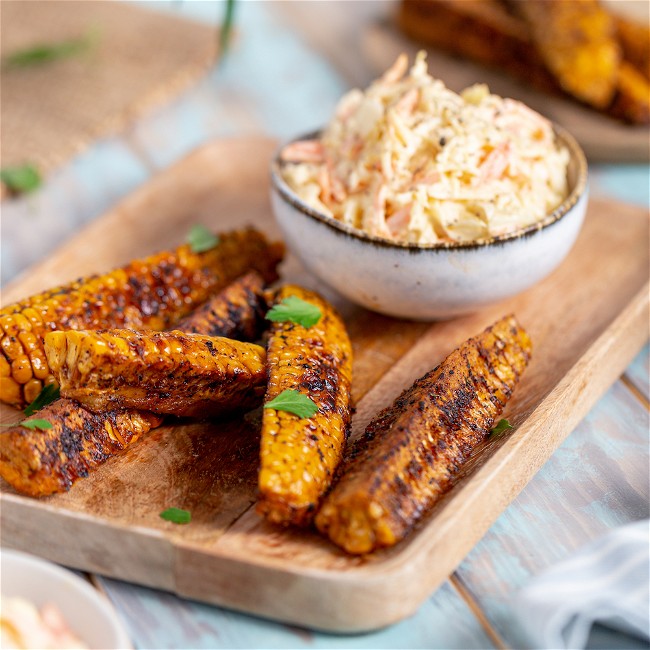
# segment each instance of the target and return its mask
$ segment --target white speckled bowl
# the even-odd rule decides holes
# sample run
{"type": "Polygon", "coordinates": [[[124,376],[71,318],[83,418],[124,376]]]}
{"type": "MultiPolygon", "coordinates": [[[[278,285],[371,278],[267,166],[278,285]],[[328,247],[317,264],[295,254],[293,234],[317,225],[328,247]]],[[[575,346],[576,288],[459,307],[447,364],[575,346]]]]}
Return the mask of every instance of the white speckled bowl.
{"type": "Polygon", "coordinates": [[[132,645],[110,602],[88,583],[73,573],[54,564],[24,553],[2,548],[0,555],[1,588],[3,597],[19,597],[27,600],[40,609],[47,603],[53,603],[59,610],[69,628],[86,646],[93,649],[129,650],[132,645]]]}
{"type": "MultiPolygon", "coordinates": [[[[556,137],[570,152],[568,175],[569,197],[541,222],[512,234],[471,243],[450,243],[421,245],[393,242],[369,235],[318,212],[299,199],[284,181],[280,173],[279,150],[271,165],[271,196],[273,209],[287,244],[311,272],[349,299],[369,309],[396,317],[424,320],[443,319],[470,312],[523,291],[550,274],[563,260],[575,242],[585,215],[588,197],[586,158],[574,138],[562,128],[555,126],[556,137]]],[[[318,136],[310,133],[299,140],[318,136]]]]}

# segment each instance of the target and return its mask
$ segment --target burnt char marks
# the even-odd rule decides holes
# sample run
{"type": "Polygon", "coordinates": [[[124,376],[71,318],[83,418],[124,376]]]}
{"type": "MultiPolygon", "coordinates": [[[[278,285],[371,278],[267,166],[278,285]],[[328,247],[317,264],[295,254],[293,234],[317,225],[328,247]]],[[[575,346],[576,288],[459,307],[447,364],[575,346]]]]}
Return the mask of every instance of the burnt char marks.
{"type": "Polygon", "coordinates": [[[52,422],[52,428],[45,431],[33,431],[20,426],[13,427],[3,432],[3,456],[0,465],[0,474],[16,489],[31,496],[42,496],[69,489],[76,480],[86,477],[90,470],[118,453],[127,445],[159,423],[160,419],[145,413],[130,414],[123,411],[112,411],[99,415],[85,409],[71,399],[60,399],[39,411],[39,417],[52,422]]]}
{"type": "Polygon", "coordinates": [[[463,464],[478,444],[486,438],[494,420],[501,412],[529,358],[529,339],[512,318],[505,318],[475,338],[469,340],[448,356],[442,364],[419,379],[371,422],[349,456],[341,480],[326,499],[316,519],[317,527],[350,553],[363,553],[394,544],[405,536],[418,520],[456,481],[463,464]]]}
{"type": "Polygon", "coordinates": [[[266,300],[264,294],[264,280],[255,272],[250,272],[238,279],[221,292],[209,300],[187,317],[177,323],[176,328],[184,332],[204,334],[211,336],[220,336],[237,340],[252,342],[259,339],[265,327],[266,300]]]}
{"type": "MultiPolygon", "coordinates": [[[[337,411],[337,396],[340,389],[340,377],[338,369],[339,363],[333,354],[319,352],[310,362],[302,364],[306,371],[300,376],[299,386],[307,391],[314,402],[318,404],[320,412],[329,413],[337,411]]],[[[338,412],[343,417],[347,415],[339,407],[338,412]]]]}

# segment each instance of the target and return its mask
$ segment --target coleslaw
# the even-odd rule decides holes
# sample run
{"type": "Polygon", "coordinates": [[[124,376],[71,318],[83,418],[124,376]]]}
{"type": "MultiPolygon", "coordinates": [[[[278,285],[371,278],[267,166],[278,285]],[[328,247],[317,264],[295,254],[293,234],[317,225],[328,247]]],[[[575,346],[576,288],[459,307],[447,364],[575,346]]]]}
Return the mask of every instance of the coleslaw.
{"type": "Polygon", "coordinates": [[[318,140],[292,142],[281,153],[283,179],[301,199],[316,210],[370,234],[388,239],[422,244],[450,241],[469,242],[516,232],[541,220],[567,197],[567,169],[570,153],[556,142],[551,122],[520,102],[491,94],[486,85],[474,85],[457,94],[429,75],[424,52],[419,53],[409,72],[407,55],[402,54],[388,71],[365,91],[352,90],[340,100],[332,120],[318,140]]]}

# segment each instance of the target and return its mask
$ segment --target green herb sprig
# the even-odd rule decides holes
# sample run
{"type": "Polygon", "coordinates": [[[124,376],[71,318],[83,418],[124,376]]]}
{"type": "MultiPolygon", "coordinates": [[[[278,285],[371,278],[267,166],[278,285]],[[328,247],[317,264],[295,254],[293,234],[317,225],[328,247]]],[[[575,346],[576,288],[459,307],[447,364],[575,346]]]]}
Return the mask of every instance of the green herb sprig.
{"type": "Polygon", "coordinates": [[[88,31],[85,35],[57,42],[40,43],[30,47],[16,51],[3,57],[2,63],[5,68],[21,68],[39,65],[78,55],[88,50],[96,43],[98,36],[98,31],[94,29],[88,31]]]}
{"type": "Polygon", "coordinates": [[[42,183],[42,179],[38,170],[31,164],[25,164],[25,165],[13,167],[7,167],[0,169],[0,181],[6,185],[10,192],[17,194],[29,193],[39,188],[42,183]]]}
{"type": "Polygon", "coordinates": [[[510,429],[514,429],[507,419],[501,419],[491,430],[489,435],[492,439],[492,437],[498,437],[506,431],[510,429]]]}
{"type": "Polygon", "coordinates": [[[177,524],[187,524],[191,522],[191,514],[189,511],[174,507],[171,507],[161,512],[159,515],[161,519],[177,524]]]}
{"type": "Polygon", "coordinates": [[[27,419],[17,423],[1,424],[0,427],[9,427],[22,426],[29,429],[34,430],[40,430],[44,431],[52,428],[53,427],[52,423],[45,419],[27,419]]]}
{"type": "Polygon", "coordinates": [[[30,416],[44,407],[60,398],[60,390],[58,386],[54,384],[49,384],[44,387],[34,400],[24,409],[24,413],[26,416],[30,416]]]}
{"type": "Polygon", "coordinates": [[[318,406],[307,396],[293,389],[287,389],[278,395],[272,400],[263,405],[265,409],[271,408],[292,413],[301,418],[308,418],[314,415],[318,410],[318,406]]]}
{"type": "Polygon", "coordinates": [[[187,236],[187,242],[194,253],[201,253],[213,248],[219,244],[219,238],[203,225],[195,224],[190,230],[187,236]]]}
{"type": "Polygon", "coordinates": [[[320,308],[295,296],[288,296],[279,303],[273,306],[266,315],[266,319],[276,322],[284,322],[289,321],[295,323],[304,327],[309,328],[318,323],[322,315],[320,308]]]}

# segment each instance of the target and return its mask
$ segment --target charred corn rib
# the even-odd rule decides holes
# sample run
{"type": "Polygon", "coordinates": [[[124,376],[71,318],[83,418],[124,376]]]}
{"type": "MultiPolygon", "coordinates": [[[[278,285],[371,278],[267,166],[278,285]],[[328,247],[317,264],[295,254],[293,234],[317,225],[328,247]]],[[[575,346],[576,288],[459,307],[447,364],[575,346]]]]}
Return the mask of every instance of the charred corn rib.
{"type": "MultiPolygon", "coordinates": [[[[45,431],[28,429],[20,426],[0,430],[0,475],[18,491],[31,496],[43,496],[68,490],[75,481],[88,475],[89,471],[121,452],[150,429],[160,424],[161,419],[153,414],[133,410],[95,414],[71,400],[60,399],[42,409],[32,417],[49,421],[54,427],[45,431]]],[[[209,301],[210,310],[199,309],[196,320],[191,313],[183,322],[197,333],[233,337],[239,332],[250,332],[249,325],[256,320],[257,303],[235,300],[236,308],[228,301],[241,295],[240,288],[247,283],[243,277],[209,301]]]]}
{"type": "MultiPolygon", "coordinates": [[[[402,0],[398,17],[400,28],[409,36],[421,42],[506,72],[547,93],[558,95],[566,94],[560,81],[547,66],[541,53],[534,43],[530,25],[521,15],[527,2],[491,0],[402,0]],[[511,6],[514,13],[509,12],[506,5],[511,6]]],[[[650,44],[647,28],[612,16],[615,37],[622,51],[622,59],[618,68],[614,73],[615,92],[608,91],[611,99],[599,107],[600,112],[633,124],[646,124],[650,121],[648,91],[650,44]]],[[[547,8],[552,4],[576,5],[580,2],[560,2],[549,0],[542,5],[547,8]]],[[[570,72],[577,74],[577,69],[570,72]]]]}
{"type": "Polygon", "coordinates": [[[336,544],[350,553],[360,554],[396,544],[450,486],[459,468],[475,446],[487,436],[497,416],[501,413],[529,359],[531,346],[528,336],[511,315],[503,319],[458,348],[436,368],[417,381],[369,424],[364,435],[354,447],[340,480],[326,498],[316,517],[316,526],[336,544]]]}
{"type": "Polygon", "coordinates": [[[225,337],[241,341],[255,341],[260,338],[266,325],[264,318],[266,311],[266,304],[264,292],[264,281],[257,272],[249,272],[231,284],[219,294],[207,301],[188,316],[177,322],[174,328],[183,332],[225,337]]]}
{"type": "Polygon", "coordinates": [[[623,58],[634,68],[650,83],[650,25],[628,20],[618,14],[614,18],[616,25],[617,36],[623,52],[623,58]]]}
{"type": "Polygon", "coordinates": [[[61,399],[40,410],[37,417],[49,420],[53,427],[44,431],[34,431],[18,425],[1,433],[0,458],[0,475],[19,492],[35,497],[43,496],[69,489],[75,481],[88,475],[89,471],[120,452],[127,446],[161,422],[161,418],[150,413],[134,411],[112,411],[96,414],[82,408],[73,400],[61,399]]]}
{"type": "Polygon", "coordinates": [[[532,39],[549,70],[553,73],[564,90],[578,99],[596,108],[605,109],[612,103],[617,86],[618,74],[622,53],[616,37],[616,26],[613,19],[597,0],[581,0],[577,2],[560,0],[526,0],[526,2],[509,2],[527,23],[532,39]]]}
{"type": "Polygon", "coordinates": [[[265,401],[270,401],[287,389],[297,390],[311,398],[318,407],[318,412],[310,418],[301,418],[289,412],[268,408],[264,408],[261,444],[261,466],[259,476],[259,491],[258,512],[274,523],[305,525],[311,521],[316,507],[329,487],[342,457],[350,423],[350,394],[352,355],[351,345],[343,322],[331,306],[319,295],[296,286],[285,286],[276,293],[275,302],[279,303],[286,297],[295,296],[320,308],[321,319],[308,329],[292,322],[273,322],[267,347],[268,367],[268,383],[265,401]]]}
{"type": "Polygon", "coordinates": [[[173,251],[160,253],[132,263],[105,275],[96,276],[32,297],[0,310],[0,400],[21,408],[36,397],[45,383],[52,381],[43,348],[43,336],[51,330],[103,329],[112,327],[159,330],[166,328],[249,269],[255,269],[268,281],[276,280],[276,267],[281,258],[281,247],[268,243],[263,235],[253,229],[223,233],[214,249],[195,254],[187,244],[173,251]]]}
{"type": "Polygon", "coordinates": [[[623,61],[620,66],[617,92],[613,102],[609,109],[611,115],[632,124],[648,124],[650,120],[650,82],[635,68],[626,61],[623,61]]]}
{"type": "Polygon", "coordinates": [[[113,408],[141,409],[156,413],[183,416],[208,416],[240,408],[252,408],[258,405],[263,397],[266,379],[265,349],[257,345],[223,338],[177,332],[137,332],[129,330],[78,331],[52,332],[45,336],[45,351],[51,370],[58,382],[63,397],[74,399],[96,413],[113,408]]]}

